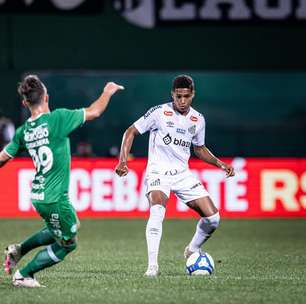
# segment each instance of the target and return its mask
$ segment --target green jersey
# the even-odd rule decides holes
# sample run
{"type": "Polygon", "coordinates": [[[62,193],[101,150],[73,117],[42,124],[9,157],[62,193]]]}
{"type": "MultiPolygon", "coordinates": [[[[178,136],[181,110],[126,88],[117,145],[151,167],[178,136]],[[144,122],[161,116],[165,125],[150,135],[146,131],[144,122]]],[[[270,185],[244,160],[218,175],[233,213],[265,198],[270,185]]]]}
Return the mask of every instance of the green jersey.
{"type": "Polygon", "coordinates": [[[71,132],[84,123],[85,119],[85,109],[74,110],[62,109],[58,109],[52,112],[43,113],[33,120],[29,119],[21,126],[17,129],[15,135],[10,143],[6,146],[4,150],[10,157],[15,157],[21,150],[27,150],[33,161],[36,169],[36,173],[32,185],[31,197],[33,202],[40,203],[54,203],[59,201],[63,195],[68,195],[71,156],[70,149],[70,142],[68,136],[71,132]]]}

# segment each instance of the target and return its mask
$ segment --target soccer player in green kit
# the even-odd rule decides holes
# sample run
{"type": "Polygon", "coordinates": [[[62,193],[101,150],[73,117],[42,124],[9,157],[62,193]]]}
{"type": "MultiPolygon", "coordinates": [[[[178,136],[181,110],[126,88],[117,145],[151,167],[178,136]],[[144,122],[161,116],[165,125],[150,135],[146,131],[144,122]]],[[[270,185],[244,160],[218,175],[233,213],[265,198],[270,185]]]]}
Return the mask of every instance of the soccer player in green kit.
{"type": "Polygon", "coordinates": [[[77,247],[77,231],[79,223],[76,213],[69,200],[68,193],[70,170],[70,151],[69,134],[86,121],[93,120],[99,117],[105,110],[113,94],[125,88],[113,82],[107,83],[101,96],[87,108],[72,110],[65,109],[49,110],[49,99],[46,87],[36,75],[29,75],[19,84],[18,91],[22,99],[22,104],[30,110],[31,116],[24,124],[17,129],[14,138],[0,153],[0,168],[23,150],[27,150],[33,160],[36,170],[36,174],[32,184],[31,196],[33,205],[45,222],[47,226],[19,244],[12,244],[7,247],[5,253],[4,270],[10,275],[18,262],[25,254],[33,249],[42,246],[46,246],[23,268],[15,272],[13,276],[13,285],[19,287],[41,287],[42,285],[34,278],[34,274],[41,270],[59,263],[71,252],[77,247]]]}

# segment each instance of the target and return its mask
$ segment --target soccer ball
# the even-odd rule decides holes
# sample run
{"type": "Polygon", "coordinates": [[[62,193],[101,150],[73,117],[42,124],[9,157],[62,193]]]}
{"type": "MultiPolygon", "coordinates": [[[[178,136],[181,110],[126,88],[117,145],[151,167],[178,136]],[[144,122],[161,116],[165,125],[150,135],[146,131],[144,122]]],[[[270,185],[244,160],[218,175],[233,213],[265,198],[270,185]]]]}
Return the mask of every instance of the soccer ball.
{"type": "Polygon", "coordinates": [[[198,253],[200,252],[195,252],[188,258],[186,264],[186,268],[187,274],[192,275],[210,275],[213,273],[214,269],[214,262],[212,257],[206,252],[198,253]]]}

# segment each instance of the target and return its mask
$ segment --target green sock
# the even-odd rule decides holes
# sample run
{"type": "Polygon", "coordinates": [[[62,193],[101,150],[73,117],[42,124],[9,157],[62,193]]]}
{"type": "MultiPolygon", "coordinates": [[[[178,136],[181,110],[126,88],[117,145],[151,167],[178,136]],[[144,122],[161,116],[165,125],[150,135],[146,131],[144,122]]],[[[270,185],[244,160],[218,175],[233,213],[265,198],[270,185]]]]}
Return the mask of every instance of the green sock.
{"type": "Polygon", "coordinates": [[[47,228],[43,228],[43,229],[37,232],[21,243],[21,253],[22,257],[24,255],[33,249],[45,245],[49,245],[53,243],[54,243],[55,239],[53,237],[51,233],[47,228]]]}
{"type": "Polygon", "coordinates": [[[62,246],[56,242],[51,245],[40,251],[37,254],[24,268],[20,270],[21,275],[25,277],[33,277],[35,273],[41,270],[52,266],[62,261],[65,257],[67,255],[76,248],[76,244],[75,243],[68,246],[62,246]]]}

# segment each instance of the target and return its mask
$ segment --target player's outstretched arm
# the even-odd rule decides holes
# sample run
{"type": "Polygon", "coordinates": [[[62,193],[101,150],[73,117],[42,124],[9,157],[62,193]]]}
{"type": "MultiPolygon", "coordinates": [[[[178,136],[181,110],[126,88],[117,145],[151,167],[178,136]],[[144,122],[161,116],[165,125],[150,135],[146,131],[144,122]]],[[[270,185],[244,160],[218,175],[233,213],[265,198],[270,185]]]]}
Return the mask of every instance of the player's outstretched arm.
{"type": "Polygon", "coordinates": [[[213,154],[207,147],[203,146],[193,146],[195,154],[198,158],[212,165],[214,165],[219,168],[220,168],[226,172],[226,177],[230,177],[235,175],[234,168],[230,165],[225,163],[220,160],[215,156],[213,154]]]}
{"type": "Polygon", "coordinates": [[[125,88],[124,87],[113,82],[108,82],[104,88],[103,92],[100,97],[87,108],[85,108],[86,116],[85,120],[88,121],[93,120],[99,117],[105,111],[112,96],[113,95],[119,90],[123,90],[125,88]]]}
{"type": "Polygon", "coordinates": [[[127,162],[130,152],[133,142],[135,136],[139,134],[138,130],[132,124],[125,132],[123,136],[120,153],[119,162],[116,167],[115,171],[119,176],[123,176],[127,175],[128,171],[127,162]]]}
{"type": "Polygon", "coordinates": [[[0,168],[4,166],[11,158],[2,150],[0,153],[0,168]]]}

